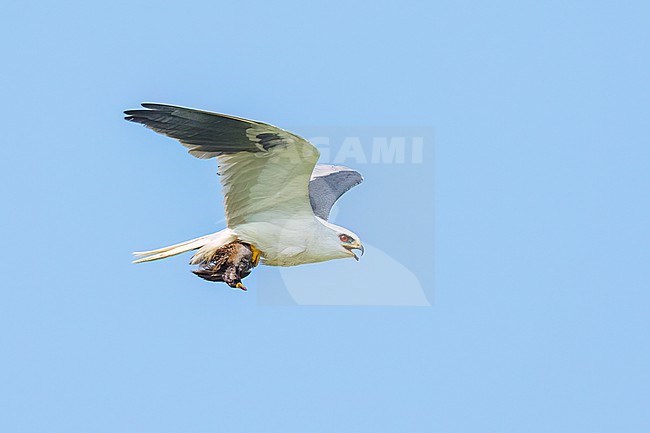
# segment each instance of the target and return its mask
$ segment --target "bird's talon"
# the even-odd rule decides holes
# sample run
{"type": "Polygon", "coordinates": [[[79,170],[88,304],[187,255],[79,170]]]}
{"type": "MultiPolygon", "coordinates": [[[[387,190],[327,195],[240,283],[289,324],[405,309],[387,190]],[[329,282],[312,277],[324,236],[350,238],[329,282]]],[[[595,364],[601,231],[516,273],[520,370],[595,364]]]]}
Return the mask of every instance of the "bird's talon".
{"type": "Polygon", "coordinates": [[[257,249],[254,245],[250,245],[250,248],[252,252],[252,257],[251,261],[253,265],[253,266],[257,266],[259,262],[261,255],[261,251],[257,249]]]}

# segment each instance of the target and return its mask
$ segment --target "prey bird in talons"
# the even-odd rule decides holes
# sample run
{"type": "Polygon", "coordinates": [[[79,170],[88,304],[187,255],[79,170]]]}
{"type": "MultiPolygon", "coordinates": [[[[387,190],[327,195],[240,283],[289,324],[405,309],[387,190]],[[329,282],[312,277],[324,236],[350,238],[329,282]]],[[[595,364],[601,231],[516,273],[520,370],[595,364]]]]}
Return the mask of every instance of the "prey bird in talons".
{"type": "Polygon", "coordinates": [[[193,273],[209,281],[223,281],[231,287],[246,290],[241,280],[247,276],[258,263],[271,266],[292,266],[344,258],[359,259],[353,250],[365,251],[356,233],[328,222],[331,207],[347,191],[362,182],[363,178],[358,172],[346,167],[316,164],[320,154],[316,147],[301,137],[271,125],[228,115],[157,103],[142,103],[144,109],[125,110],[126,120],[142,124],[151,129],[181,142],[193,156],[203,159],[217,158],[225,205],[226,228],[218,232],[156,250],[134,253],[137,263],[162,259],[189,251],[196,251],[189,264],[199,266],[193,273]]]}

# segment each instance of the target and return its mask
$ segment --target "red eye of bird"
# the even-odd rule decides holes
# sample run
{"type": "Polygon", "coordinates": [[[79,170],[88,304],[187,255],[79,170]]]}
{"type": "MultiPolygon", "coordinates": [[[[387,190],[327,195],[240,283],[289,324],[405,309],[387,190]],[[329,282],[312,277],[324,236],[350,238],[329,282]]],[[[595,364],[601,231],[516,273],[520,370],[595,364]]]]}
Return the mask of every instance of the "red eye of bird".
{"type": "Polygon", "coordinates": [[[342,242],[347,243],[351,242],[351,238],[349,236],[345,235],[340,235],[339,237],[341,241],[342,242]]]}

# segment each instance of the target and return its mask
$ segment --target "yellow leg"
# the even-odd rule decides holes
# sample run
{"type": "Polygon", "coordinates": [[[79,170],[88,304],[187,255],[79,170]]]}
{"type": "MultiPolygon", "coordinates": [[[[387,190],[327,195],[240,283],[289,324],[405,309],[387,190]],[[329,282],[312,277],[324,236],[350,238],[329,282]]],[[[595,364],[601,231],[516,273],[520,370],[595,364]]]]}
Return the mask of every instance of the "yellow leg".
{"type": "Polygon", "coordinates": [[[257,266],[261,257],[261,251],[256,248],[255,246],[251,245],[250,246],[252,253],[252,262],[253,266],[257,266]]]}

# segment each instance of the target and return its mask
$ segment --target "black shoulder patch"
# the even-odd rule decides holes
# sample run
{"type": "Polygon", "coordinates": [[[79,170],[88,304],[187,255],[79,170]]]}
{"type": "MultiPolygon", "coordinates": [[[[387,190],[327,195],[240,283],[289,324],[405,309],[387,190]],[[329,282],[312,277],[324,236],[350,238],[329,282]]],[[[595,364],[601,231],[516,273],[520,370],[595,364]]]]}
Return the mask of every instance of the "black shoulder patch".
{"type": "Polygon", "coordinates": [[[283,138],[279,135],[275,133],[261,133],[255,136],[259,140],[259,144],[263,147],[263,149],[267,151],[279,145],[285,145],[286,143],[283,138]]]}

